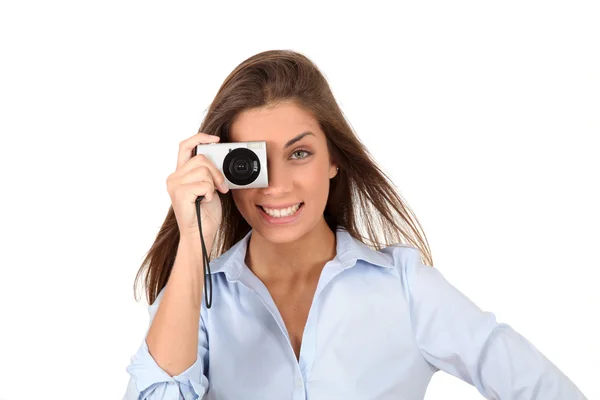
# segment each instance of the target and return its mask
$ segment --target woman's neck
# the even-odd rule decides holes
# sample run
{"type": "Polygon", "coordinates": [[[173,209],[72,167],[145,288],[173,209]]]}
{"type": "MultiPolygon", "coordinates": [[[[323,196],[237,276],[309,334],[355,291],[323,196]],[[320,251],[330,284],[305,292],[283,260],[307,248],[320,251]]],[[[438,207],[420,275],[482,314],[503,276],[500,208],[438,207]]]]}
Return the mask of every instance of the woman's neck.
{"type": "Polygon", "coordinates": [[[252,272],[264,282],[289,282],[309,280],[319,276],[324,265],[336,256],[336,235],[331,230],[323,218],[320,223],[312,230],[302,237],[290,243],[272,243],[256,232],[252,231],[246,254],[245,262],[252,272]]]}

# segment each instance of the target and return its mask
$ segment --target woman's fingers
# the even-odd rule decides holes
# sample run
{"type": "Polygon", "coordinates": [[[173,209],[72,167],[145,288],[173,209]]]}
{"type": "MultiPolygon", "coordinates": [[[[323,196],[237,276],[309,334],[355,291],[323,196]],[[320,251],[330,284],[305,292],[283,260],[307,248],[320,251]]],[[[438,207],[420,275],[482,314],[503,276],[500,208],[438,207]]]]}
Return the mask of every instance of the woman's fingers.
{"type": "Polygon", "coordinates": [[[207,134],[202,132],[200,132],[195,135],[185,140],[180,143],[179,148],[177,163],[177,169],[183,166],[186,162],[192,158],[192,152],[194,148],[199,144],[204,143],[215,143],[221,140],[219,136],[207,134]]]}

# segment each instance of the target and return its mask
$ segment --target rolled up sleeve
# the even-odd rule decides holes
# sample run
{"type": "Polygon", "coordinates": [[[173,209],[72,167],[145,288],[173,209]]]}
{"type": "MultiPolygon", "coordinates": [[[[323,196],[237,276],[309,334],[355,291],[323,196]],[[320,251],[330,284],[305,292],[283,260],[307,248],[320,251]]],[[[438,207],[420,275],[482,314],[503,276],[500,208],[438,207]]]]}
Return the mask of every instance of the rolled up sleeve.
{"type": "MultiPolygon", "coordinates": [[[[125,370],[131,375],[123,400],[170,400],[174,399],[195,400],[202,399],[207,390],[209,383],[206,375],[205,366],[208,360],[207,336],[202,317],[199,329],[198,354],[197,359],[189,368],[178,375],[171,376],[159,366],[149,352],[145,337],[136,353],[131,358],[130,363],[125,370]]],[[[165,289],[163,289],[149,308],[150,321],[148,330],[151,324],[165,289]]]]}
{"type": "Polygon", "coordinates": [[[410,308],[410,316],[417,343],[424,357],[434,372],[442,370],[474,386],[486,399],[542,399],[546,400],[571,399],[586,399],[574,383],[549,360],[529,341],[506,323],[499,323],[493,313],[482,310],[444,278],[437,268],[424,265],[417,250],[412,249],[403,255],[403,271],[405,291],[410,308]]]}

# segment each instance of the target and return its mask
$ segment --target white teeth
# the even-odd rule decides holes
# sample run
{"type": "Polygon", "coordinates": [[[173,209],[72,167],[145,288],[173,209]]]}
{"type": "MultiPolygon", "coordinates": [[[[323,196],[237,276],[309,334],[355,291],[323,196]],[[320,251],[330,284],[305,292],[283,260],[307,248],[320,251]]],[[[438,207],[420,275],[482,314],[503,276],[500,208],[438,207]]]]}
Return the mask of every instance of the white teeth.
{"type": "Polygon", "coordinates": [[[286,209],[268,209],[263,207],[263,210],[269,215],[276,218],[281,217],[290,216],[294,214],[300,207],[301,203],[297,204],[297,205],[290,207],[286,209]]]}

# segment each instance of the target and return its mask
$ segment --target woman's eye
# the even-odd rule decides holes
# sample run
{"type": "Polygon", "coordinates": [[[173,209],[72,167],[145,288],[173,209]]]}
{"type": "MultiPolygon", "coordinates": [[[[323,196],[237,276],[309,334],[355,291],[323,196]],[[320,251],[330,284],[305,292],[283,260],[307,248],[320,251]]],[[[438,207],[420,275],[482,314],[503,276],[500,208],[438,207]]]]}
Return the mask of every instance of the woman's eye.
{"type": "Polygon", "coordinates": [[[295,159],[301,159],[306,158],[310,155],[312,154],[312,153],[306,150],[297,150],[293,152],[292,155],[297,155],[298,153],[303,154],[301,153],[306,153],[306,156],[298,158],[295,159]]]}

